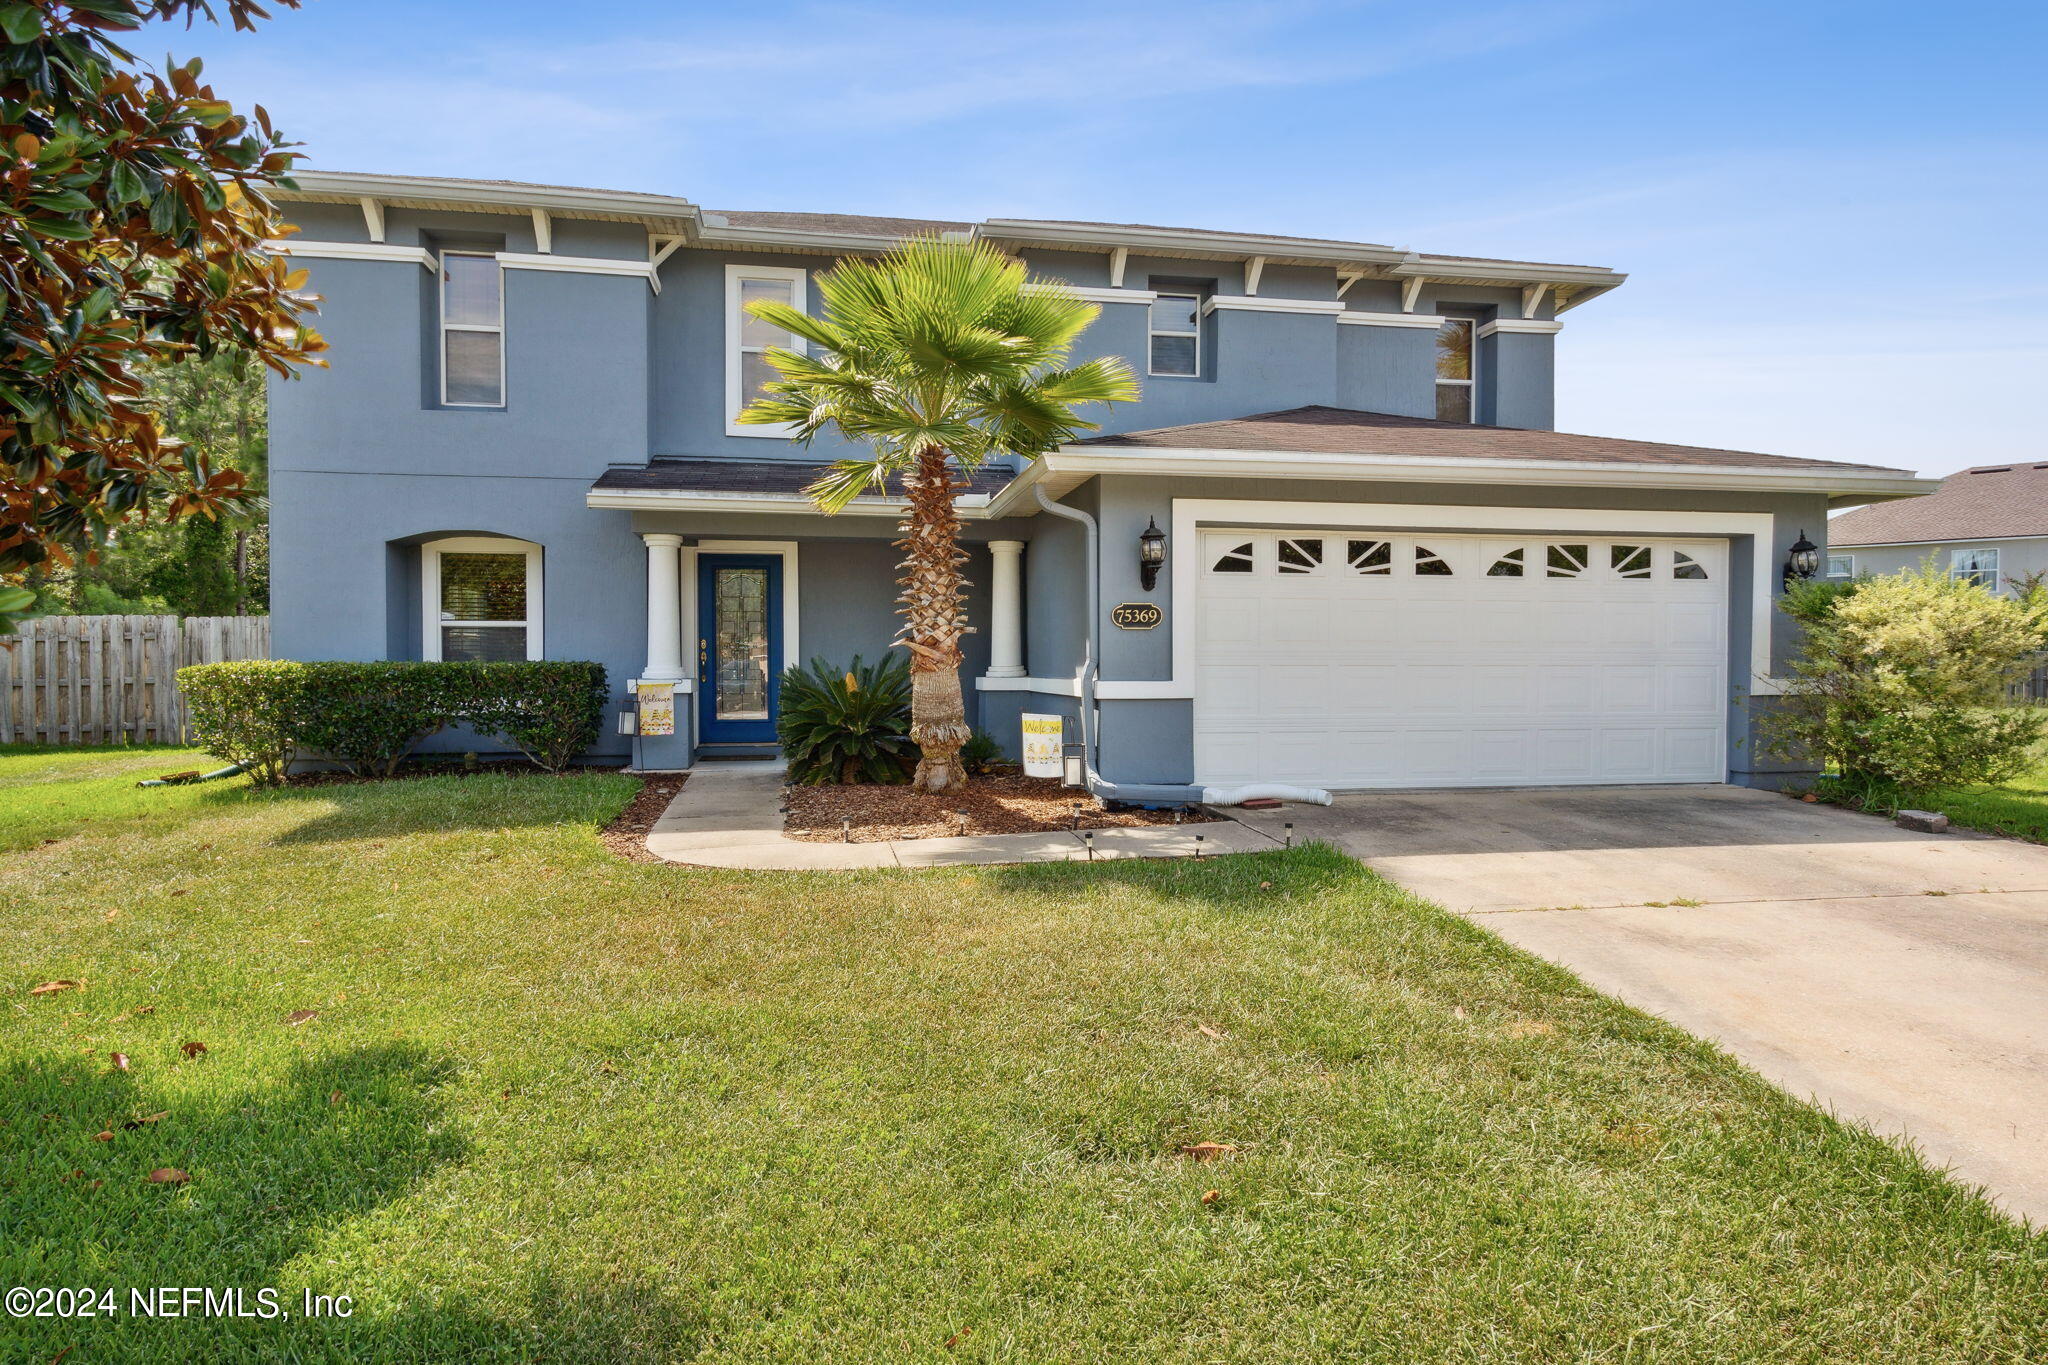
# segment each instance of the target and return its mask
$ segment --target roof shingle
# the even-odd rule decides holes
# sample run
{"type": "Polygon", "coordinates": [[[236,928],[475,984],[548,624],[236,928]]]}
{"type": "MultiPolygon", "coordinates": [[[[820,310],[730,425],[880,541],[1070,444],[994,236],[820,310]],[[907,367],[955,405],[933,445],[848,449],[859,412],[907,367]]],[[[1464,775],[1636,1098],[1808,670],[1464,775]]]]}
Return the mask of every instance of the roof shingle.
{"type": "Polygon", "coordinates": [[[1848,546],[1988,539],[2048,535],[2048,463],[2020,463],[1970,468],[1947,477],[1938,490],[1926,496],[1862,507],[1830,520],[1828,539],[1831,546],[1848,546]]]}
{"type": "Polygon", "coordinates": [[[1233,419],[1092,438],[1075,443],[1090,448],[1171,448],[1286,453],[1312,453],[1606,463],[1801,469],[1877,469],[1880,473],[1910,476],[1908,471],[1812,459],[1557,432],[1461,424],[1343,408],[1311,406],[1233,419]]]}

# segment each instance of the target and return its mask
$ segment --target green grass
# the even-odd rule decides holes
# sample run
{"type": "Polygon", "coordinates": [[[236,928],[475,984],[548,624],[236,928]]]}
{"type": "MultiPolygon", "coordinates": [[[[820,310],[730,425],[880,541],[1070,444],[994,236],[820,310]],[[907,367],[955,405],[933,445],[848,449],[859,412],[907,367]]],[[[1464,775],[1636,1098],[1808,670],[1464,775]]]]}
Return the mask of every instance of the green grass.
{"type": "Polygon", "coordinates": [[[235,781],[139,794],[127,782],[192,758],[115,753],[0,756],[10,852],[0,872],[0,1285],[208,1285],[352,1295],[348,1321],[0,1322],[0,1359],[110,1360],[1353,1361],[2026,1361],[2048,1356],[2048,1247],[1903,1152],[1790,1100],[1706,1045],[1618,1004],[1322,849],[1184,863],[814,875],[715,874],[614,860],[591,837],[634,788],[621,776],[442,778],[264,794],[235,781]],[[1207,1165],[1179,1153],[1207,1140],[1239,1148],[1207,1165]],[[183,1188],[143,1183],[163,1165],[192,1174],[183,1188]],[[84,990],[30,997],[50,979],[83,979],[84,990]]]}
{"type": "Polygon", "coordinates": [[[2048,843],[2048,758],[2044,758],[2026,773],[2004,784],[1947,789],[1931,793],[1926,799],[1928,808],[1946,813],[1954,823],[1965,827],[2048,843]]]}

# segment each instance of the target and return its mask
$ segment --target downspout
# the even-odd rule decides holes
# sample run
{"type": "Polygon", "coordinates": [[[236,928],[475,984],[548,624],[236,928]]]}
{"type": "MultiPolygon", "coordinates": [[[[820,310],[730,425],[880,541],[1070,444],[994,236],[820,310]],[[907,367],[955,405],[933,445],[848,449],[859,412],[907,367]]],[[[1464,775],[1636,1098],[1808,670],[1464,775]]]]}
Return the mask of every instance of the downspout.
{"type": "Polygon", "coordinates": [[[1081,524],[1086,534],[1087,616],[1084,659],[1080,677],[1080,712],[1084,775],[1088,791],[1100,799],[1131,804],[1210,804],[1230,805],[1259,796],[1329,805],[1332,797],[1323,790],[1264,785],[1229,789],[1206,788],[1190,784],[1156,784],[1110,783],[1098,773],[1096,761],[1099,750],[1099,724],[1095,691],[1099,666],[1095,635],[1100,617],[1099,527],[1093,515],[1050,499],[1041,484],[1034,484],[1032,491],[1041,510],[1081,524]]]}

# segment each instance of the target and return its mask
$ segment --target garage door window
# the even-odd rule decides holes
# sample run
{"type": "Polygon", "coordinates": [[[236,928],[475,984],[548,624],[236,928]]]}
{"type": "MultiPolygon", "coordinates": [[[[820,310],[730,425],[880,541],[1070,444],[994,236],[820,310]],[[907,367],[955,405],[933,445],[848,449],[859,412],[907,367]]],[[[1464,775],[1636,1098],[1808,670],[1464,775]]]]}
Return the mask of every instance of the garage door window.
{"type": "Polygon", "coordinates": [[[1390,575],[1392,571],[1392,548],[1389,542],[1382,540],[1349,540],[1347,548],[1347,559],[1351,568],[1359,575],[1390,575]]]}
{"type": "Polygon", "coordinates": [[[1489,569],[1487,577],[1523,577],[1525,572],[1525,549],[1516,548],[1501,555],[1489,569]]]}
{"type": "Polygon", "coordinates": [[[1675,551],[1672,575],[1675,579],[1688,580],[1704,580],[1708,578],[1707,570],[1689,554],[1675,551]]]}
{"type": "Polygon", "coordinates": [[[1650,548],[1646,546],[1617,544],[1610,547],[1610,563],[1617,576],[1624,579],[1649,579],[1652,573],[1650,548]]]}
{"type": "Polygon", "coordinates": [[[1589,561],[1589,547],[1584,544],[1553,544],[1548,547],[1546,576],[1552,578],[1576,578],[1584,572],[1589,561]]]}
{"type": "Polygon", "coordinates": [[[1254,571],[1253,546],[1252,542],[1245,542],[1240,545],[1225,550],[1212,566],[1212,572],[1249,574],[1254,571]]]}
{"type": "Polygon", "coordinates": [[[1321,566],[1324,558],[1324,542],[1320,539],[1294,539],[1282,538],[1278,544],[1278,569],[1281,574],[1297,574],[1313,572],[1321,566]]]}
{"type": "Polygon", "coordinates": [[[1419,545],[1415,548],[1415,573],[1419,576],[1451,576],[1453,572],[1452,566],[1442,557],[1434,551],[1419,545]]]}

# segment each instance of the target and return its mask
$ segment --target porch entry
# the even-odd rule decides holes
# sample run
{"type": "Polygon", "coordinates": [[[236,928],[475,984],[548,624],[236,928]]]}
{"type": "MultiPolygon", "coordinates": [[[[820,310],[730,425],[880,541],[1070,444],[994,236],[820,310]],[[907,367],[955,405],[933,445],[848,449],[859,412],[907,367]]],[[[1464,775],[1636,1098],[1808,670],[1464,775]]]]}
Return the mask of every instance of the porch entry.
{"type": "Polygon", "coordinates": [[[755,743],[775,741],[782,659],[783,622],[782,559],[777,555],[700,554],[697,558],[699,739],[705,743],[755,743]]]}

